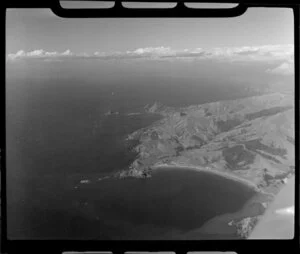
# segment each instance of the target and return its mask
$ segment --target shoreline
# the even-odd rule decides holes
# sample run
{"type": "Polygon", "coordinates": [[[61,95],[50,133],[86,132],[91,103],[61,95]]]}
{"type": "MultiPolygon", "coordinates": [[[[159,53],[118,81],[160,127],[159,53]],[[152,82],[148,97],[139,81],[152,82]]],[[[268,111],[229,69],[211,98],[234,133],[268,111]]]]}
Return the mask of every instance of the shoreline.
{"type": "MultiPolygon", "coordinates": [[[[217,175],[245,184],[254,190],[255,194],[251,198],[247,200],[241,208],[234,212],[231,212],[218,215],[208,220],[200,227],[190,231],[185,234],[180,234],[176,237],[187,239],[198,239],[199,236],[203,235],[207,236],[220,235],[224,239],[237,236],[243,239],[247,239],[268,208],[274,201],[274,198],[278,195],[271,192],[267,192],[263,189],[258,188],[255,183],[231,174],[227,172],[223,172],[212,169],[204,168],[191,165],[165,164],[157,164],[150,168],[154,170],[180,168],[184,169],[210,173],[217,175]],[[243,230],[241,235],[238,230],[243,230]]],[[[280,191],[283,187],[282,186],[275,187],[280,191]]]]}
{"type": "Polygon", "coordinates": [[[225,172],[218,171],[213,169],[208,169],[201,167],[193,165],[187,165],[173,164],[175,165],[169,164],[158,164],[150,167],[152,171],[158,170],[161,169],[166,169],[179,168],[183,169],[192,170],[200,172],[205,172],[213,174],[226,178],[230,180],[236,181],[245,185],[246,185],[251,188],[258,192],[261,192],[261,189],[257,187],[258,186],[254,183],[246,179],[238,177],[238,176],[225,172]]]}
{"type": "MultiPolygon", "coordinates": [[[[268,204],[271,200],[271,196],[270,196],[258,187],[255,183],[231,174],[227,172],[223,172],[215,170],[192,165],[168,164],[158,164],[153,166],[150,168],[154,171],[162,169],[166,169],[171,170],[175,168],[209,173],[223,177],[227,179],[235,181],[245,185],[250,188],[254,191],[254,195],[246,201],[239,209],[235,211],[217,215],[213,217],[208,220],[200,227],[192,230],[186,233],[180,233],[175,236],[179,239],[197,239],[202,236],[211,237],[214,235],[219,235],[222,239],[226,239],[231,237],[240,239],[244,238],[238,234],[238,230],[236,225],[230,223],[241,223],[245,219],[252,219],[257,218],[264,213],[264,203],[268,204]]],[[[250,232],[253,230],[249,228],[250,232]]]]}

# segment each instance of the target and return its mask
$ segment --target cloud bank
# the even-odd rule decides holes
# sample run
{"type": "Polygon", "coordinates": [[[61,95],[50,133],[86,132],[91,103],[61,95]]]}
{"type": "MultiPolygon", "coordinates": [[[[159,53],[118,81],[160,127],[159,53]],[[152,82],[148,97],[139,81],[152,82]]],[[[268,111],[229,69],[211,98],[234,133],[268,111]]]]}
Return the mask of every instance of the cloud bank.
{"type": "Polygon", "coordinates": [[[176,60],[187,60],[191,61],[196,60],[211,59],[219,61],[240,62],[260,62],[275,63],[279,64],[276,68],[267,70],[268,73],[288,75],[293,73],[294,46],[290,44],[285,45],[270,45],[220,48],[204,49],[200,48],[190,49],[173,49],[169,47],[153,47],[139,48],[134,50],[121,52],[95,52],[90,54],[82,53],[76,53],[72,52],[68,49],[63,52],[49,52],[42,49],[35,50],[28,52],[21,50],[15,53],[11,53],[7,55],[7,61],[13,61],[31,59],[38,59],[46,61],[62,61],[68,59],[88,59],[111,60],[128,60],[132,59],[155,60],[167,60],[171,61],[176,60]]]}
{"type": "Polygon", "coordinates": [[[266,73],[267,72],[272,74],[287,75],[293,75],[294,73],[294,62],[292,61],[287,61],[282,63],[276,67],[272,69],[267,69],[266,73]]]}

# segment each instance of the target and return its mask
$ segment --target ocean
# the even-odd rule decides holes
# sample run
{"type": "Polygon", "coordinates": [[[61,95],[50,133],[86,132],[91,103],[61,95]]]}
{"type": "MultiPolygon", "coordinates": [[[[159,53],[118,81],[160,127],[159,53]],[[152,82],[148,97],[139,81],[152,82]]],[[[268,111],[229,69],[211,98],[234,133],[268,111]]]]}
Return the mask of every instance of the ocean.
{"type": "MultiPolygon", "coordinates": [[[[233,79],[213,78],[211,73],[205,74],[192,69],[186,74],[181,70],[180,65],[171,65],[168,70],[164,69],[165,63],[151,64],[144,70],[141,64],[115,63],[92,63],[83,61],[79,63],[44,63],[40,64],[35,62],[7,65],[6,80],[6,131],[8,203],[8,236],[13,239],[49,238],[54,239],[70,238],[91,239],[108,239],[126,236],[117,225],[143,225],[144,223],[154,225],[154,233],[159,227],[175,228],[181,230],[189,230],[189,221],[175,222],[175,218],[167,223],[165,219],[188,194],[192,197],[191,202],[196,202],[190,189],[182,190],[185,194],[169,207],[169,213],[163,210],[169,197],[159,197],[155,202],[163,211],[152,218],[146,208],[154,194],[143,185],[150,185],[149,189],[154,190],[153,179],[148,182],[141,180],[124,180],[101,187],[100,182],[82,191],[76,187],[81,180],[88,179],[95,181],[99,178],[125,168],[133,161],[135,154],[129,150],[124,141],[127,135],[160,119],[158,115],[144,114],[143,107],[147,104],[159,101],[168,106],[181,106],[249,96],[250,92],[233,79]],[[112,202],[119,214],[108,218],[111,208],[101,213],[101,201],[108,198],[105,202],[112,202]],[[138,210],[122,212],[128,208],[127,199],[130,204],[140,204],[143,208],[137,216],[138,210]],[[134,197],[134,192],[142,195],[141,188],[145,188],[146,196],[134,197]],[[109,110],[118,111],[118,115],[105,115],[109,110]],[[116,197],[124,201],[116,204],[116,197]],[[143,217],[149,217],[149,221],[143,221],[143,217]],[[99,235],[99,226],[104,228],[99,235]],[[124,196],[118,196],[121,193],[128,193],[124,196]],[[115,188],[116,193],[109,188],[115,188]],[[132,115],[129,113],[141,113],[132,115]]],[[[228,204],[208,207],[199,218],[199,225],[215,214],[238,208],[250,196],[237,191],[237,198],[232,200],[228,196],[228,204]]],[[[228,180],[224,180],[224,187],[217,187],[211,179],[212,186],[206,182],[204,189],[210,189],[219,200],[224,200],[224,190],[228,190],[228,180]]],[[[167,183],[169,176],[157,174],[157,186],[168,192],[167,183]]],[[[197,194],[204,203],[208,191],[201,192],[201,181],[197,194]]],[[[189,205],[183,210],[179,210],[177,216],[187,213],[189,205]]],[[[235,191],[242,187],[235,186],[235,191]]],[[[148,207],[151,212],[155,207],[148,207]]],[[[194,224],[193,216],[189,215],[194,224]]],[[[193,210],[196,217],[197,211],[193,210]]]]}

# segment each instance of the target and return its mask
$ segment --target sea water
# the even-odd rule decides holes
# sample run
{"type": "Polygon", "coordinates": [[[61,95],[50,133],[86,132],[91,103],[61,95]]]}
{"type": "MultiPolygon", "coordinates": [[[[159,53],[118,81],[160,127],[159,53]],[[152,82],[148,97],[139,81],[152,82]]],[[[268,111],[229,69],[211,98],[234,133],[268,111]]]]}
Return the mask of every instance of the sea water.
{"type": "Polygon", "coordinates": [[[7,67],[6,80],[6,129],[8,225],[8,233],[11,238],[25,239],[38,238],[102,238],[124,237],[128,233],[120,231],[120,224],[124,228],[128,228],[132,225],[154,224],[155,231],[161,227],[189,230],[194,223],[200,225],[209,218],[217,214],[236,209],[248,198],[248,194],[243,194],[242,188],[227,180],[220,184],[217,177],[206,176],[186,179],[185,184],[179,179],[187,174],[183,173],[158,173],[151,180],[130,179],[102,182],[96,182],[99,178],[125,168],[133,161],[136,154],[129,150],[125,141],[127,135],[158,120],[161,116],[153,114],[145,114],[143,107],[147,104],[159,101],[169,106],[184,106],[245,96],[244,89],[238,90],[236,84],[229,83],[226,87],[223,80],[211,80],[207,77],[176,75],[174,69],[171,74],[157,71],[158,66],[152,66],[149,71],[143,73],[137,66],[133,68],[102,65],[92,65],[88,63],[42,63],[19,63],[7,67]],[[87,188],[84,192],[78,185],[83,179],[90,179],[92,188],[87,188]],[[117,111],[119,115],[104,115],[108,110],[117,111]],[[236,186],[234,193],[230,191],[231,186],[236,186]],[[212,204],[208,203],[216,199],[220,201],[212,204]],[[183,183],[175,187],[178,181],[183,183]],[[102,232],[98,230],[100,224],[102,232]]]}

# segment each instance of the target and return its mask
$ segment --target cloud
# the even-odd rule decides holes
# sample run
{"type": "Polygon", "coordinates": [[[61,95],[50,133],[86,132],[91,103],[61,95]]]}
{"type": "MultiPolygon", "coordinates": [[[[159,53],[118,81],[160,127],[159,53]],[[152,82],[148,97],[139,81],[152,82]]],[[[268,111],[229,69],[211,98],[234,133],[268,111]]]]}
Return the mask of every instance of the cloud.
{"type": "Polygon", "coordinates": [[[62,53],[61,52],[61,56],[72,56],[73,54],[69,49],[67,50],[62,53]]]}
{"type": "Polygon", "coordinates": [[[28,52],[23,51],[25,50],[19,50],[18,52],[14,54],[12,53],[7,55],[7,59],[10,60],[14,60],[30,58],[46,58],[55,57],[59,54],[56,52],[47,52],[42,49],[37,49],[39,50],[35,50],[28,52]]]}
{"type": "Polygon", "coordinates": [[[23,50],[19,50],[17,53],[13,54],[8,54],[8,57],[6,57],[10,60],[13,60],[17,58],[20,58],[26,55],[25,51],[23,50]]]}
{"type": "MultiPolygon", "coordinates": [[[[137,59],[152,60],[158,59],[163,60],[192,60],[213,59],[218,61],[241,62],[256,62],[261,61],[275,64],[275,62],[282,64],[286,62],[290,65],[290,63],[293,59],[294,53],[294,49],[293,45],[290,44],[286,45],[271,45],[253,46],[233,47],[229,47],[206,49],[199,48],[191,49],[173,49],[169,47],[162,46],[158,47],[150,47],[138,48],[134,50],[129,50],[121,52],[101,52],[97,51],[91,54],[83,53],[74,53],[68,49],[60,53],[55,51],[53,52],[48,52],[42,49],[34,50],[30,52],[25,52],[21,50],[15,53],[8,54],[6,58],[10,61],[25,59],[47,59],[51,60],[78,59],[89,59],[112,60],[137,59]]],[[[279,70],[288,69],[285,63],[283,66],[278,66],[279,70]]]]}
{"type": "Polygon", "coordinates": [[[55,52],[45,52],[45,56],[52,57],[57,55],[58,54],[55,50],[55,52]]]}
{"type": "Polygon", "coordinates": [[[8,61],[12,61],[28,59],[41,59],[45,60],[58,59],[70,56],[74,55],[73,54],[69,49],[61,53],[55,52],[57,51],[49,52],[48,52],[42,49],[37,49],[39,50],[35,50],[28,52],[23,51],[25,50],[20,50],[16,53],[11,53],[7,55],[7,59],[8,61]]]}
{"type": "Polygon", "coordinates": [[[294,65],[293,61],[287,61],[282,63],[276,67],[272,69],[267,69],[267,73],[283,75],[293,75],[294,73],[294,65]]]}
{"type": "Polygon", "coordinates": [[[170,47],[166,47],[160,46],[162,47],[153,47],[139,48],[133,51],[126,51],[130,54],[145,55],[166,55],[175,53],[171,50],[171,48],[170,47]]]}
{"type": "Polygon", "coordinates": [[[211,51],[211,57],[214,58],[218,57],[221,60],[240,61],[244,62],[245,61],[267,61],[267,62],[287,60],[292,59],[294,54],[294,49],[293,45],[289,44],[287,45],[273,45],[251,46],[238,47],[228,48],[216,48],[211,51]]]}
{"type": "Polygon", "coordinates": [[[44,55],[44,50],[40,49],[39,50],[35,50],[27,53],[27,56],[32,57],[38,57],[44,55]]]}
{"type": "Polygon", "coordinates": [[[131,51],[121,52],[117,52],[110,54],[106,54],[106,59],[152,59],[156,59],[161,58],[167,56],[174,56],[176,55],[176,51],[171,49],[172,48],[168,47],[161,46],[159,47],[151,47],[139,48],[135,50],[131,51]]]}

